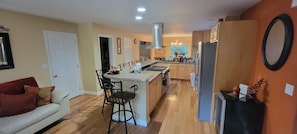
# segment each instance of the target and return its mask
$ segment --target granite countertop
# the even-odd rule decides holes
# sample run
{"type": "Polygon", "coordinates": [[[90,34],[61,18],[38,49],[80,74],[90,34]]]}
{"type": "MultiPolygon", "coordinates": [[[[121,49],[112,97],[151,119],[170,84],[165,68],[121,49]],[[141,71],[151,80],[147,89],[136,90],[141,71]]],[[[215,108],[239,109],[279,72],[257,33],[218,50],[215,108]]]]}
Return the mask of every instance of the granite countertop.
{"type": "Polygon", "coordinates": [[[145,71],[147,70],[143,71],[142,72],[137,74],[128,72],[121,72],[118,74],[104,74],[104,77],[112,79],[125,80],[142,81],[150,81],[157,77],[157,76],[161,74],[161,72],[157,71],[145,71]]]}
{"type": "Polygon", "coordinates": [[[156,62],[160,63],[164,63],[173,64],[196,64],[194,63],[183,62],[171,61],[165,61],[159,60],[156,62]]]}
{"type": "MultiPolygon", "coordinates": [[[[131,73],[132,69],[132,68],[127,67],[122,69],[119,74],[110,74],[106,73],[105,72],[104,77],[112,79],[125,80],[142,81],[150,81],[157,77],[157,76],[161,74],[161,72],[159,71],[150,71],[144,70],[140,73],[131,73]]],[[[142,67],[148,66],[152,64],[156,63],[158,62],[154,60],[152,61],[145,61],[141,63],[142,67]]]]}

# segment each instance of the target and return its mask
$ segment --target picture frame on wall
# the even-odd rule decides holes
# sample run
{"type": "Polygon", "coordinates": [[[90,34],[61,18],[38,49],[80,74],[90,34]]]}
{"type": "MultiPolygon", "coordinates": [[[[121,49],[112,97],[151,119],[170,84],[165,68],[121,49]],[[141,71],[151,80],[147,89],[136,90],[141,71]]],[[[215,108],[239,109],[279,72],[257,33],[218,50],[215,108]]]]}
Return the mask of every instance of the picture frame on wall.
{"type": "Polygon", "coordinates": [[[121,54],[121,38],[117,38],[117,54],[121,54]]]}
{"type": "Polygon", "coordinates": [[[14,68],[14,64],[11,50],[10,42],[8,33],[0,33],[0,70],[7,69],[9,69],[14,68]]]}

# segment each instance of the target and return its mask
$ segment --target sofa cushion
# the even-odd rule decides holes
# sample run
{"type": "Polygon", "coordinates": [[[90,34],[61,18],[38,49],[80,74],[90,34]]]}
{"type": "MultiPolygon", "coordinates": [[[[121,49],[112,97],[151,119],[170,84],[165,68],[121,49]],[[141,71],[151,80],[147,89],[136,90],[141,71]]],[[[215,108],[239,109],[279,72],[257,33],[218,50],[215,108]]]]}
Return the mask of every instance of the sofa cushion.
{"type": "Polygon", "coordinates": [[[59,104],[51,103],[50,104],[38,107],[34,110],[30,112],[13,116],[1,117],[0,120],[0,133],[6,133],[10,134],[15,133],[42,120],[43,120],[48,117],[53,115],[59,111],[60,107],[60,105],[59,104]]]}
{"type": "Polygon", "coordinates": [[[54,86],[41,88],[37,87],[30,86],[26,85],[24,85],[25,92],[28,93],[34,93],[36,95],[37,99],[37,106],[40,106],[45,105],[50,103],[51,96],[51,92],[53,91],[55,87],[54,86]]]}
{"type": "Polygon", "coordinates": [[[28,85],[38,87],[38,85],[34,77],[27,77],[29,78],[25,78],[11,81],[2,83],[0,83],[0,93],[11,94],[23,94],[25,92],[24,89],[24,85],[28,85]]]}
{"type": "Polygon", "coordinates": [[[1,105],[0,110],[0,117],[3,116],[8,116],[20,114],[28,112],[34,110],[36,107],[36,99],[34,94],[30,93],[30,94],[9,95],[4,94],[0,94],[0,101],[1,105]]]}

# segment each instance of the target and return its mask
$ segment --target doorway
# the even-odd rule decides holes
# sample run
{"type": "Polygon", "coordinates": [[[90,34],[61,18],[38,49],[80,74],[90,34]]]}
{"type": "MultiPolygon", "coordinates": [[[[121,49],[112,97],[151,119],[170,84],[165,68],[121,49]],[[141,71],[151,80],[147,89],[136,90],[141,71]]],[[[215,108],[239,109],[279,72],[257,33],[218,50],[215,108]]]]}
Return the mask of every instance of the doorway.
{"type": "Polygon", "coordinates": [[[105,73],[108,71],[111,65],[110,66],[110,61],[109,46],[110,42],[109,44],[109,38],[105,37],[101,37],[103,36],[99,37],[100,50],[101,56],[101,62],[102,72],[105,73]]]}
{"type": "Polygon", "coordinates": [[[73,98],[77,96],[82,94],[81,87],[81,80],[79,62],[78,52],[77,39],[77,35],[74,33],[57,32],[51,31],[44,31],[44,34],[46,47],[48,58],[50,75],[52,83],[56,88],[56,90],[63,90],[70,94],[70,98],[73,98]]]}

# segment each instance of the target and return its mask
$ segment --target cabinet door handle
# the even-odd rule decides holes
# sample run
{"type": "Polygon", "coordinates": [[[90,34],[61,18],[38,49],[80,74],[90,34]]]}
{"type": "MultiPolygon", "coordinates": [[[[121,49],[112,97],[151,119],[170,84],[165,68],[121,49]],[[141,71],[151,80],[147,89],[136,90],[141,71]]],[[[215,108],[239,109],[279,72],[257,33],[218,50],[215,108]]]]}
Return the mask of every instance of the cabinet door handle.
{"type": "Polygon", "coordinates": [[[53,75],[54,78],[57,78],[59,76],[57,75],[53,75]]]}

